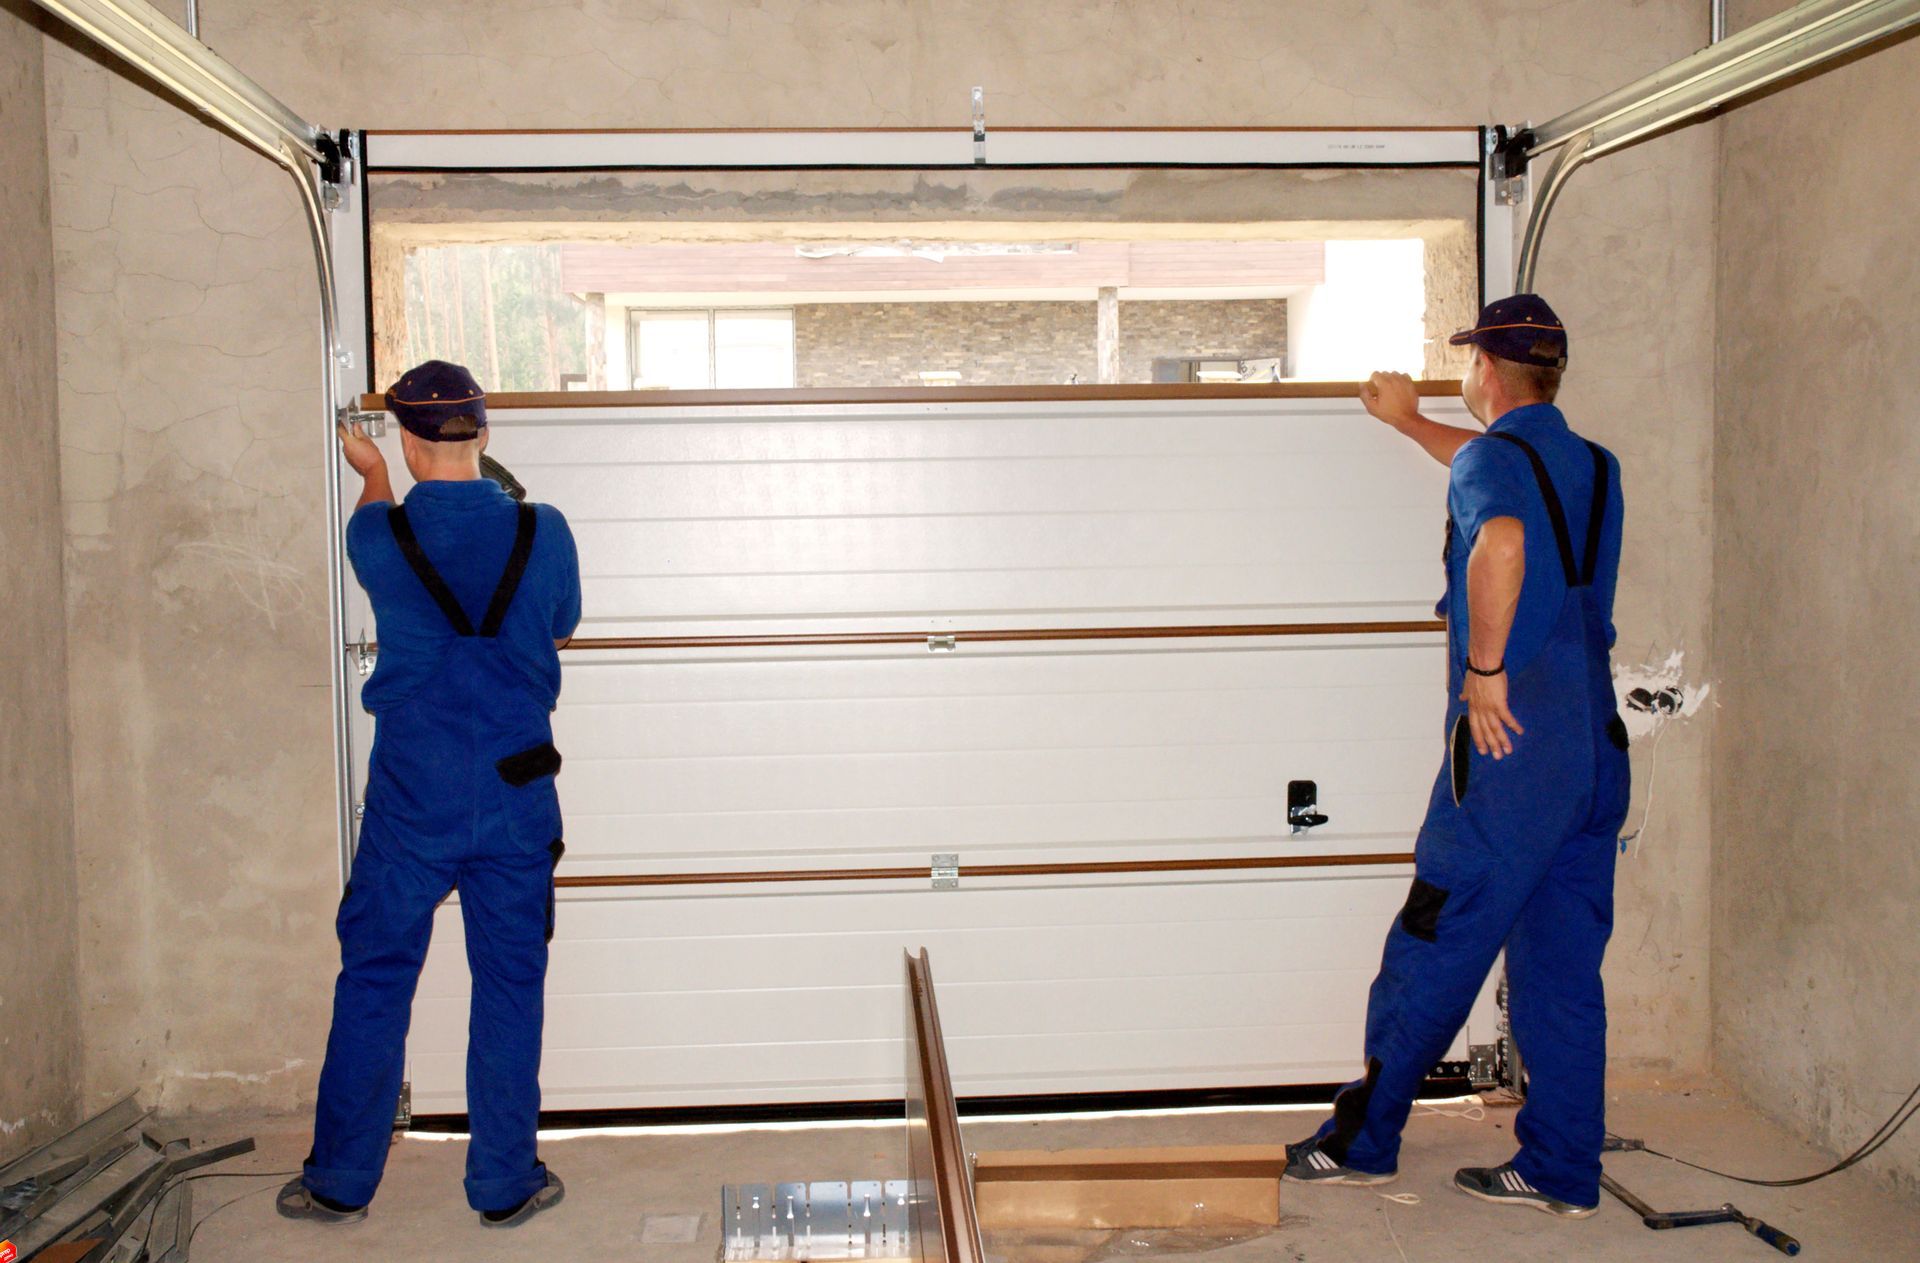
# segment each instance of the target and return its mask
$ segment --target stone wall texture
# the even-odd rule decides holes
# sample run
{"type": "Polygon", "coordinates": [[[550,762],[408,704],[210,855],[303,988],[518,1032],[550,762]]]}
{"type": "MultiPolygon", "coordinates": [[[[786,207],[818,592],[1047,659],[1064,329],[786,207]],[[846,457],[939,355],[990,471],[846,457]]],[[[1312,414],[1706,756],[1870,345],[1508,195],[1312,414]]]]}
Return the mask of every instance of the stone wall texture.
{"type": "Polygon", "coordinates": [[[0,497],[0,767],[0,1014],[0,1162],[68,1124],[78,1100],[80,1054],[76,916],[60,517],[59,436],[56,420],[54,290],[40,30],[21,2],[0,0],[0,258],[0,467],[6,478],[0,497]]]}
{"type": "MultiPolygon", "coordinates": [[[[1096,304],[1089,302],[988,302],[803,304],[795,308],[796,385],[803,387],[919,385],[922,371],[958,371],[965,385],[1014,385],[1086,383],[1097,381],[1096,304]]],[[[1285,359],[1287,347],[1287,304],[1285,299],[1260,300],[1122,301],[1120,307],[1121,382],[1152,382],[1154,358],[1214,355],[1285,359]]]]}
{"type": "MultiPolygon", "coordinates": [[[[323,473],[330,440],[321,410],[313,262],[287,178],[137,83],[57,41],[47,56],[78,866],[87,1095],[147,1085],[170,1107],[291,1106],[310,1100],[328,1016],[338,882],[331,807],[323,473]]],[[[991,119],[1002,126],[1389,126],[1543,119],[1671,61],[1705,42],[1706,7],[1691,0],[1572,5],[1543,0],[1161,3],[1157,0],[603,0],[540,7],[507,0],[400,6],[368,0],[207,0],[200,8],[206,40],[306,117],[333,128],[656,128],[965,126],[971,85],[986,84],[991,119]]],[[[1576,364],[1562,399],[1575,421],[1622,456],[1630,510],[1619,618],[1625,654],[1675,645],[1708,662],[1712,416],[1714,131],[1697,127],[1608,159],[1573,179],[1548,234],[1538,282],[1572,324],[1576,364]]],[[[1650,840],[1621,873],[1617,938],[1609,963],[1615,1056],[1622,1063],[1698,1069],[1707,1059],[1708,720],[1665,735],[1650,840]]]]}
{"type": "MultiPolygon", "coordinates": [[[[1911,40],[1746,107],[1722,122],[1713,622],[1723,700],[1713,754],[1714,1055],[1718,1067],[1768,1110],[1842,1154],[1865,1140],[1914,1086],[1920,1034],[1920,935],[1914,931],[1920,900],[1920,677],[1909,630],[1920,616],[1920,418],[1920,256],[1913,239],[1912,190],[1920,186],[1920,154],[1909,139],[1907,107],[1920,108],[1920,40],[1911,40]]],[[[1873,1160],[1869,1169],[1920,1192],[1920,1136],[1911,1125],[1873,1160]]],[[[1774,2],[1734,6],[1736,28],[1786,7],[1774,2]]]]}

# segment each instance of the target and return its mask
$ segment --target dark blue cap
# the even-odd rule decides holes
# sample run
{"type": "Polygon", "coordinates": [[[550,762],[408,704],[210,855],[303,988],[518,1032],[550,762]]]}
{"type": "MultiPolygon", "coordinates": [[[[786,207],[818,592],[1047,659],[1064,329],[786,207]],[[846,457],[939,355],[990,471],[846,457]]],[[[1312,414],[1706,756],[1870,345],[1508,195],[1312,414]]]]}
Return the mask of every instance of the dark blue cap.
{"type": "Polygon", "coordinates": [[[1568,357],[1568,339],[1562,322],[1545,301],[1535,294],[1519,294],[1487,304],[1482,310],[1474,328],[1453,334],[1448,341],[1455,346],[1476,345],[1489,355],[1519,363],[1552,368],[1565,368],[1568,357]]]}
{"type": "Polygon", "coordinates": [[[406,430],[427,441],[457,441],[473,438],[471,434],[443,435],[442,429],[456,417],[471,417],[480,429],[486,426],[486,395],[476,380],[465,367],[440,360],[430,360],[405,373],[384,395],[386,407],[406,430]]]}

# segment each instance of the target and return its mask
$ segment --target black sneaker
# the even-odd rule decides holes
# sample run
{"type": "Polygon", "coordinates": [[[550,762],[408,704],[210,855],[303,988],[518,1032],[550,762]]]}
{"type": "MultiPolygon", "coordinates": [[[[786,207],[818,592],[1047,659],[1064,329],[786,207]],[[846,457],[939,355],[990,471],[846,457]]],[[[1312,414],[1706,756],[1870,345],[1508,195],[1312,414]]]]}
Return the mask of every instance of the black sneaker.
{"type": "Polygon", "coordinates": [[[1454,1183],[1456,1188],[1479,1199],[1500,1204],[1528,1206],[1559,1217],[1576,1219],[1588,1217],[1597,1211],[1597,1205],[1583,1207],[1557,1200],[1534,1188],[1509,1163],[1490,1168],[1462,1168],[1455,1172],[1454,1183]]]}
{"type": "Polygon", "coordinates": [[[546,1185],[513,1208],[481,1212],[479,1217],[483,1227],[497,1229],[517,1227],[541,1211],[557,1205],[564,1199],[565,1190],[560,1178],[548,1170],[546,1185]]]}
{"type": "Polygon", "coordinates": [[[1353,1186],[1371,1186],[1389,1183],[1397,1179],[1398,1172],[1379,1174],[1355,1170],[1337,1162],[1321,1148],[1319,1138],[1315,1138],[1286,1146],[1287,1162],[1282,1178],[1295,1182],[1353,1186]]]}
{"type": "Polygon", "coordinates": [[[276,1198],[276,1209],[281,1216],[291,1219],[304,1219],[326,1224],[348,1224],[365,1220],[368,1214],[366,1205],[349,1206],[314,1193],[304,1185],[304,1177],[299,1175],[282,1188],[276,1198]]]}

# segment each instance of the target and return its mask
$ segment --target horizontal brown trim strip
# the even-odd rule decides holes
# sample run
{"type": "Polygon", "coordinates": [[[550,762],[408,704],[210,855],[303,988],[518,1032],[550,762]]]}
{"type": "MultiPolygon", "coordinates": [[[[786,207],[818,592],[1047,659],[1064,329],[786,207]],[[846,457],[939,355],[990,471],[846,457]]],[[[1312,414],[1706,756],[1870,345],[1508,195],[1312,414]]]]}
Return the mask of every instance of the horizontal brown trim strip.
{"type": "MultiPolygon", "coordinates": [[[[543,135],[693,135],[770,134],[972,134],[970,125],[939,127],[807,127],[675,128],[657,129],[614,128],[434,129],[367,129],[367,136],[543,135]]],[[[1406,133],[1478,133],[1478,127],[1439,125],[1403,126],[1183,126],[1022,126],[992,125],[988,133],[1228,133],[1261,134],[1360,132],[1406,133]]]]}
{"type": "Polygon", "coordinates": [[[976,1184],[1003,1182],[1017,1183],[1109,1181],[1249,1179],[1280,1179],[1287,1162],[1282,1158],[1239,1158],[1189,1161],[1152,1161],[1068,1164],[993,1165],[983,1161],[976,1166],[974,1176],[976,1184]]]}
{"type": "MultiPolygon", "coordinates": [[[[1411,852],[1349,855],[1303,855],[1228,857],[1215,859],[1143,860],[1042,864],[986,864],[961,866],[960,878],[1056,876],[1079,876],[1405,865],[1415,860],[1411,852]]],[[[911,867],[646,874],[609,874],[557,877],[554,884],[560,888],[598,888],[734,884],[759,884],[834,881],[929,880],[928,866],[911,867]]]]}
{"type": "MultiPolygon", "coordinates": [[[[1281,382],[1239,384],[1227,383],[1082,385],[1074,386],[805,388],[740,390],[504,392],[487,396],[488,410],[618,407],[622,408],[786,405],[1075,402],[1234,399],[1352,398],[1358,394],[1358,382],[1281,382]]],[[[1461,383],[1449,380],[1415,383],[1421,397],[1458,397],[1461,383]]],[[[375,413],[386,408],[382,394],[359,395],[359,408],[375,413]]]]}
{"type": "Polygon", "coordinates": [[[667,637],[575,637],[563,647],[568,651],[601,650],[694,649],[922,644],[933,638],[951,637],[956,646],[970,643],[1256,637],[1341,636],[1441,632],[1446,625],[1440,620],[1404,620],[1400,621],[1148,626],[1138,627],[995,629],[942,631],[817,633],[667,637]]]}

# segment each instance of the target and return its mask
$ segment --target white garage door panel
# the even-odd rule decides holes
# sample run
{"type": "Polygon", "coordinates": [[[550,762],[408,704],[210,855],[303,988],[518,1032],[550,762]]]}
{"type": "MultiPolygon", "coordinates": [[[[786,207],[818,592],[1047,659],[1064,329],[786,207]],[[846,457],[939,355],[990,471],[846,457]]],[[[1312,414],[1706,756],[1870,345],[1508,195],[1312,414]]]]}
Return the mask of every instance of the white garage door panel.
{"type": "MultiPolygon", "coordinates": [[[[533,492],[567,512],[581,550],[588,637],[1426,620],[1438,591],[1444,471],[1344,399],[495,411],[492,450],[533,492]]],[[[1429,633],[994,644],[612,650],[569,652],[556,728],[568,846],[563,875],[920,867],[941,851],[969,865],[1407,852],[1441,754],[1443,638],[1429,633]],[[1285,824],[1287,781],[1313,779],[1331,823],[1299,838],[1285,824]]],[[[1409,875],[1392,867],[961,881],[954,892],[907,880],[563,890],[550,979],[544,1090],[551,1109],[875,1099],[900,1093],[900,951],[925,945],[936,959],[950,1051],[962,1093],[997,1094],[1334,1082],[1356,1072],[1367,988],[1409,875]]],[[[456,904],[440,911],[409,1050],[416,1110],[462,1111],[467,976],[456,904]]],[[[1484,1002],[1468,1037],[1493,1038],[1484,1002]]],[[[1458,401],[1434,399],[1430,413],[1459,417],[1458,401]]]]}
{"type": "MultiPolygon", "coordinates": [[[[561,909],[551,971],[543,1084],[549,1109],[686,1104],[723,1097],[743,1101],[886,1098],[899,1092],[899,950],[924,944],[942,963],[942,1007],[957,1084],[971,1094],[1327,1081],[1353,1072],[1356,1032],[1384,927],[1404,896],[1404,871],[1378,876],[975,889],[568,899],[561,909]],[[746,928],[726,933],[715,924],[723,914],[746,928]]],[[[417,1109],[459,1109],[459,1096],[430,1086],[460,1079],[465,998],[458,910],[443,909],[417,1010],[412,1069],[417,1109]]]]}
{"type": "Polygon", "coordinates": [[[586,663],[569,668],[568,699],[556,721],[556,739],[569,758],[563,780],[571,872],[591,872],[699,857],[713,867],[755,867],[774,855],[818,868],[862,857],[877,863],[923,863],[934,849],[957,849],[966,861],[1040,859],[1020,852],[1109,847],[1183,854],[1190,844],[1225,841],[1261,846],[1286,837],[1285,788],[1291,779],[1315,779],[1331,823],[1310,836],[1314,849],[1402,849],[1438,762],[1441,653],[1430,635],[1389,647],[1027,654],[976,650],[907,660],[787,663],[777,672],[717,663],[586,663]],[[755,697],[761,683],[786,685],[817,670],[824,695],[755,697]],[[655,686],[678,701],[629,702],[655,686]]]}
{"type": "Polygon", "coordinates": [[[835,620],[897,620],[946,627],[973,618],[1131,611],[1136,622],[1170,621],[1168,612],[1240,611],[1255,622],[1339,607],[1385,618],[1422,617],[1432,604],[1441,509],[1434,469],[1349,400],[1257,400],[1087,405],[932,405],[911,409],[716,409],[657,417],[637,428],[630,415],[583,409],[520,413],[497,428],[492,451],[542,496],[568,510],[591,591],[588,631],[776,630],[775,624],[820,631],[835,620]]]}

